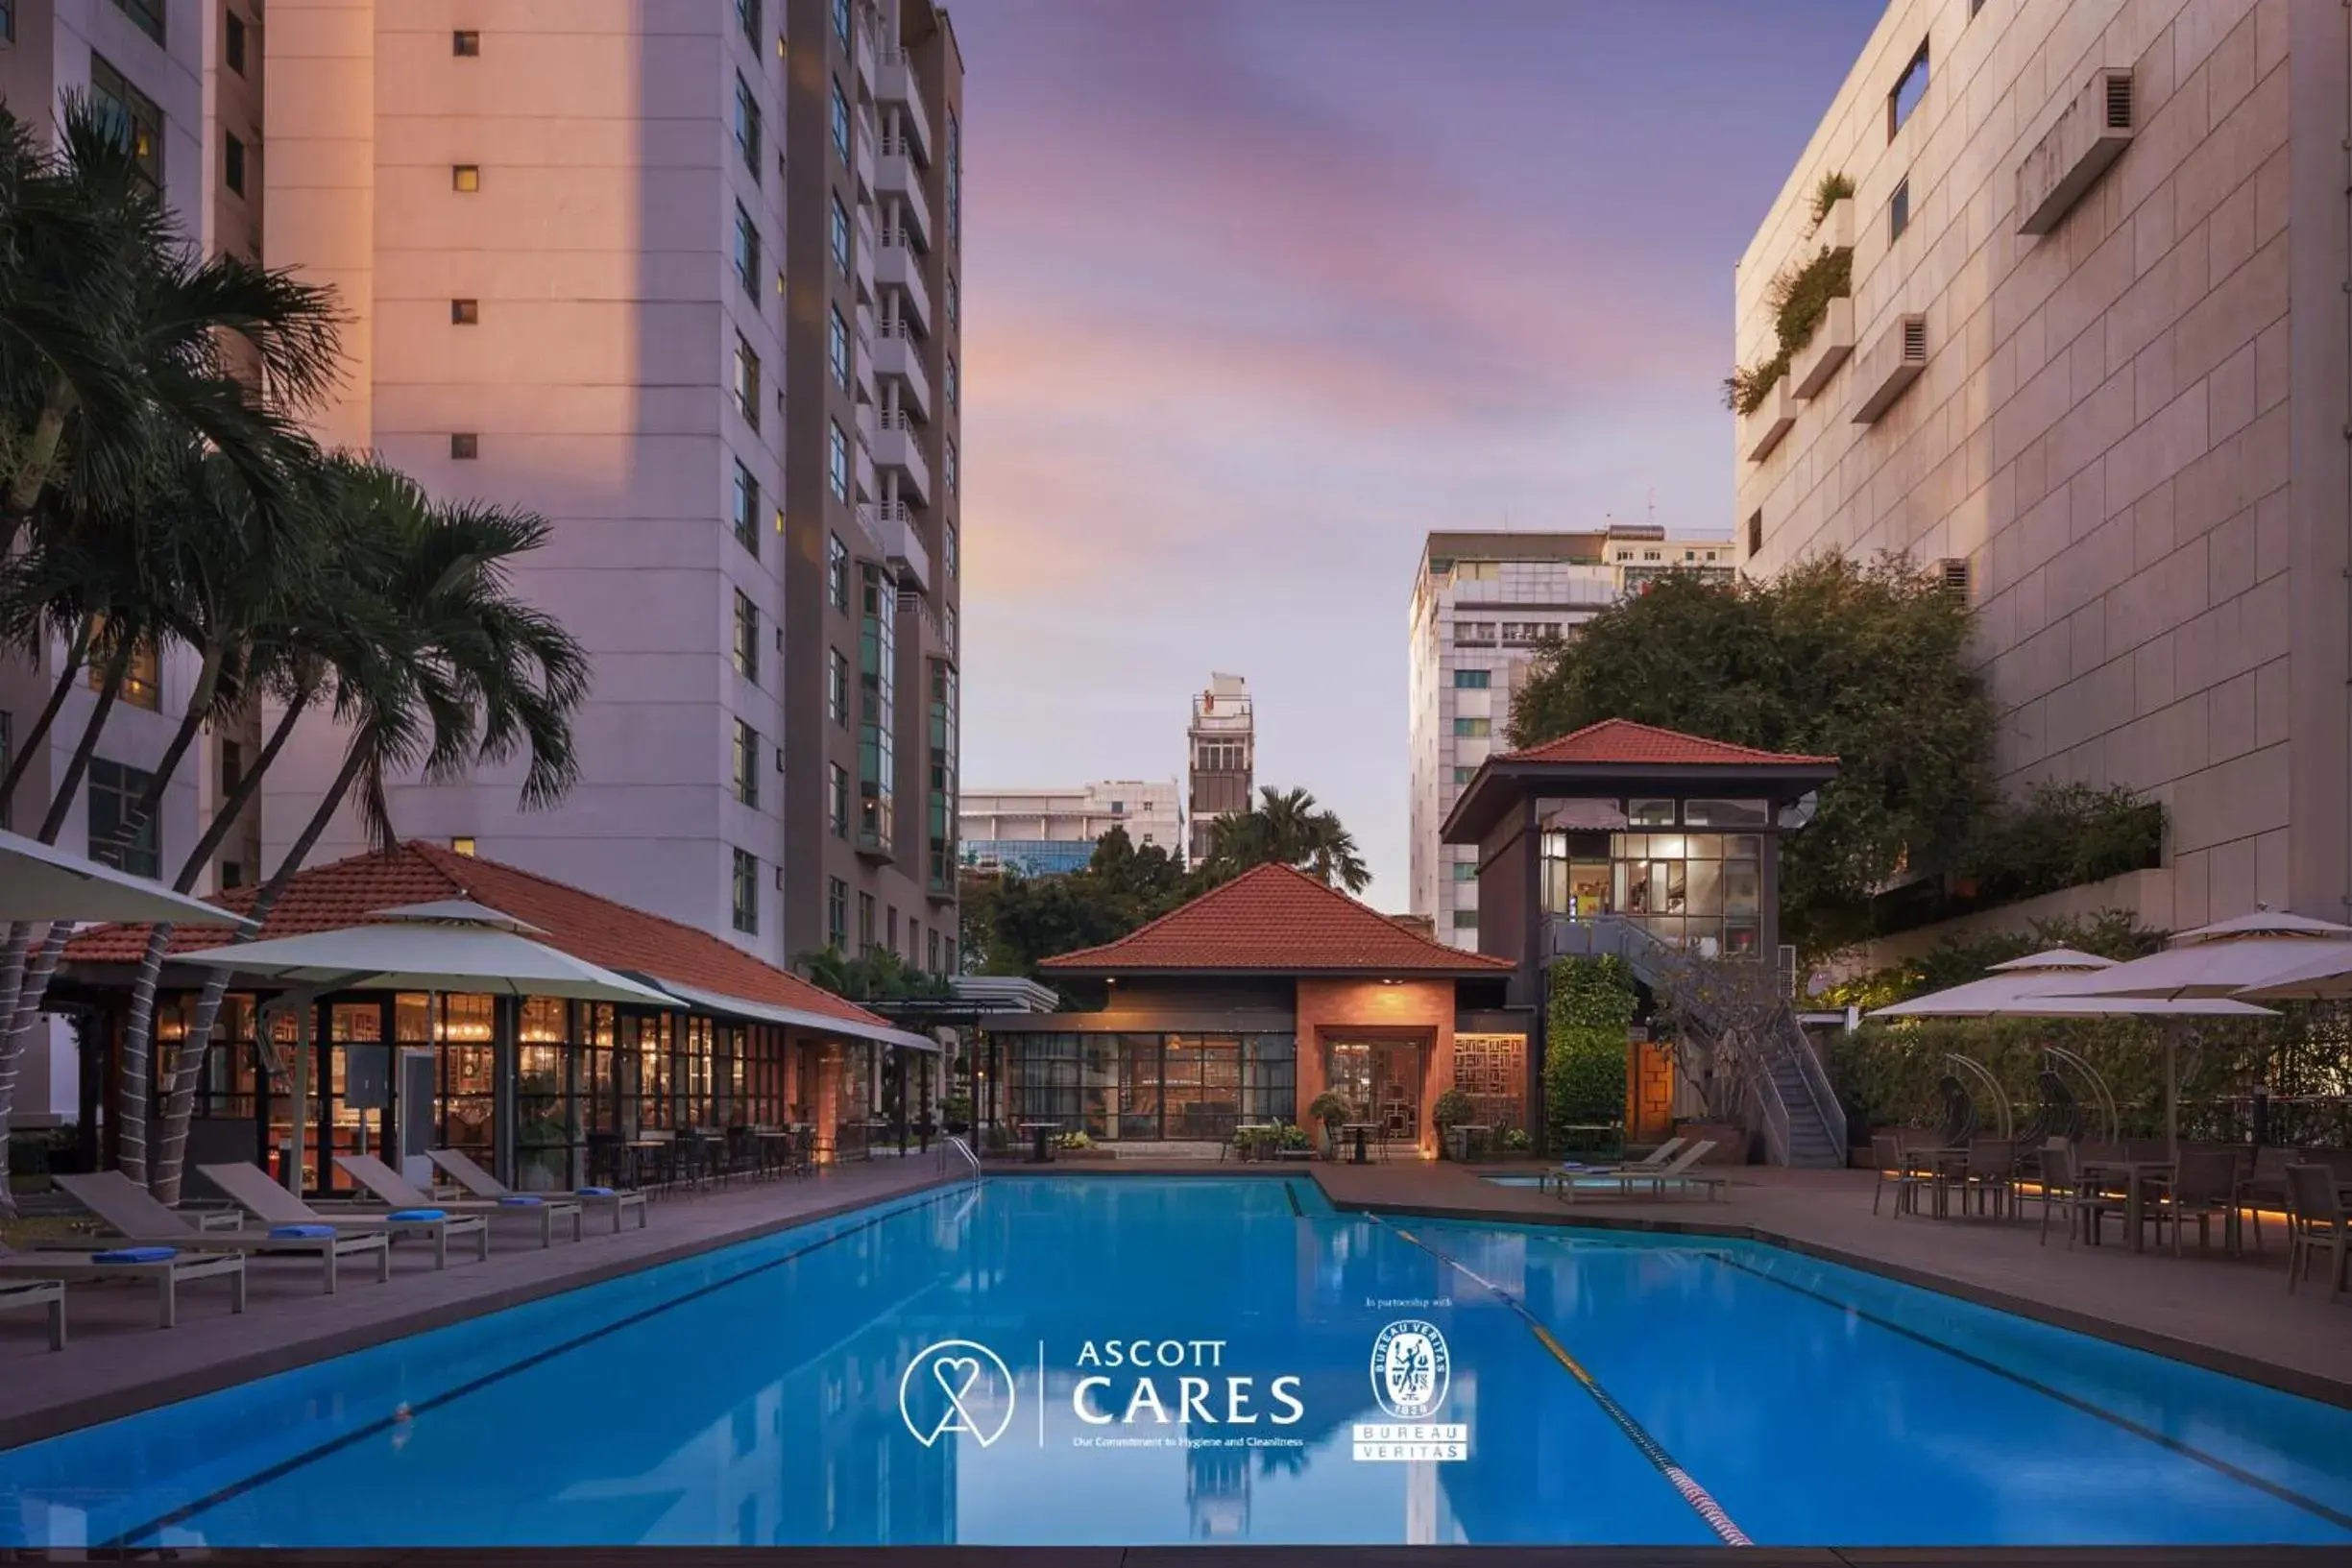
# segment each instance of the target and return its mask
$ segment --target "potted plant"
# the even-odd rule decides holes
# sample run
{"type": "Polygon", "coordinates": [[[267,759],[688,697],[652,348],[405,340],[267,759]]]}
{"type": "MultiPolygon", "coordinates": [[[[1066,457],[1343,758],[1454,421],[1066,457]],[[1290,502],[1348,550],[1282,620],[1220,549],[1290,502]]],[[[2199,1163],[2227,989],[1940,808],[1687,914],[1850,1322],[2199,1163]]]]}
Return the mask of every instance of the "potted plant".
{"type": "Polygon", "coordinates": [[[961,1135],[970,1128],[973,1106],[971,1097],[961,1094],[950,1094],[942,1097],[939,1102],[939,1113],[946,1129],[951,1135],[961,1135]]]}
{"type": "Polygon", "coordinates": [[[1530,1135],[1524,1128],[1513,1127],[1504,1132],[1501,1145],[1508,1153],[1522,1154],[1529,1152],[1532,1146],[1530,1135]]]}
{"type": "Polygon", "coordinates": [[[1342,1126],[1355,1117],[1354,1108],[1346,1098],[1335,1092],[1326,1090],[1316,1098],[1308,1108],[1309,1117],[1323,1125],[1326,1133],[1326,1143],[1332,1158],[1338,1158],[1340,1132],[1342,1126]]]}
{"type": "Polygon", "coordinates": [[[1286,1123],[1278,1130],[1278,1158],[1311,1158],[1313,1149],[1311,1137],[1304,1128],[1293,1123],[1286,1123]]]}
{"type": "Polygon", "coordinates": [[[1440,1154],[1443,1158],[1447,1138],[1452,1128],[1470,1122],[1476,1114],[1474,1106],[1466,1093],[1458,1088],[1449,1088],[1439,1097],[1432,1106],[1431,1119],[1437,1130],[1440,1154]]]}

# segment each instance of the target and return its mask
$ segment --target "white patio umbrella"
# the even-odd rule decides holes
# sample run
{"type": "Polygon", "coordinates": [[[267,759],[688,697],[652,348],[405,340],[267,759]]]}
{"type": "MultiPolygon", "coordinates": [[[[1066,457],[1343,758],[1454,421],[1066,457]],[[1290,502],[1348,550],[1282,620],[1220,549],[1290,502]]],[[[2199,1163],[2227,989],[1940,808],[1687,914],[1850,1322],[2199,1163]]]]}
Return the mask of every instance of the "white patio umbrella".
{"type": "MultiPolygon", "coordinates": [[[[678,1000],[613,971],[570,955],[532,938],[535,929],[501,912],[463,899],[376,910],[367,924],[182,954],[178,961],[213,966],[276,980],[307,995],[345,990],[421,991],[435,999],[442,992],[550,997],[677,1009],[678,1000]]],[[[310,1053],[307,1048],[309,1007],[298,1008],[298,1049],[293,1074],[296,1106],[306,1103],[310,1053]]],[[[294,1119],[292,1171],[302,1170],[304,1127],[299,1113],[294,1119]]]]}
{"type": "Polygon", "coordinates": [[[1997,964],[1985,977],[1872,1010],[1871,1018],[2067,1018],[2111,1016],[2270,1016],[2267,1010],[2239,1001],[2212,999],[2189,999],[2153,1005],[2146,999],[2051,995],[2056,980],[2122,967],[2115,961],[2065,948],[1997,964]]]}
{"type": "Polygon", "coordinates": [[[0,921],[101,922],[172,922],[180,924],[238,925],[243,917],[212,905],[170,891],[157,882],[12,832],[0,831],[0,921]]]}

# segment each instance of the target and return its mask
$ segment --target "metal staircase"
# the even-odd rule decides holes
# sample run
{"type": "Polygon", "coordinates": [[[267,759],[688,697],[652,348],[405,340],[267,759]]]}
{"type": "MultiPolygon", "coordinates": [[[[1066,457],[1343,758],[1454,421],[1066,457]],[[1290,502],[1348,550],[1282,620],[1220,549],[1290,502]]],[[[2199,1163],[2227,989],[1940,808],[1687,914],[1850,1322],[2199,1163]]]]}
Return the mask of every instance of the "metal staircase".
{"type": "Polygon", "coordinates": [[[1752,1134],[1760,1134],[1770,1164],[1812,1168],[1841,1168],[1847,1163],[1846,1119],[1811,1042],[1798,1024],[1775,967],[1749,957],[1705,958],[1663,943],[1626,916],[1605,915],[1573,921],[1554,916],[1547,924],[1547,956],[1608,956],[1620,958],[1673,1020],[1685,1072],[1703,1062],[1711,1103],[1728,1108],[1752,1134]]]}

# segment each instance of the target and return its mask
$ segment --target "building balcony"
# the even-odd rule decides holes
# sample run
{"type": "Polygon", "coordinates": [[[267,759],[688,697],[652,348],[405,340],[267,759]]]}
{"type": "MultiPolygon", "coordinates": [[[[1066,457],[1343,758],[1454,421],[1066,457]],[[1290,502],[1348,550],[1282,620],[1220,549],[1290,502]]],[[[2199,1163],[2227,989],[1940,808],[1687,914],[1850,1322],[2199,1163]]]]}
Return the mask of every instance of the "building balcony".
{"type": "Polygon", "coordinates": [[[1787,375],[1798,398],[1809,399],[1819,396],[1828,386],[1833,374],[1852,353],[1855,342],[1853,300],[1848,296],[1831,300],[1808,343],[1792,358],[1787,375]]]}
{"type": "Polygon", "coordinates": [[[876,90],[880,77],[879,64],[880,51],[873,27],[861,17],[851,27],[853,60],[857,81],[870,92],[876,90]]]}
{"type": "Polygon", "coordinates": [[[903,411],[878,430],[875,446],[875,458],[878,468],[899,473],[903,489],[910,493],[918,504],[928,507],[932,501],[931,479],[928,459],[923,449],[921,432],[903,411]]]}
{"type": "Polygon", "coordinates": [[[906,299],[909,312],[918,329],[927,335],[933,330],[932,305],[920,257],[904,240],[887,239],[880,247],[875,276],[881,287],[900,289],[906,299]]]}
{"type": "Polygon", "coordinates": [[[895,106],[901,110],[902,121],[914,140],[914,154],[927,166],[933,158],[932,132],[917,75],[908,51],[888,48],[882,53],[876,95],[880,102],[895,106]]]}
{"type": "Polygon", "coordinates": [[[926,251],[933,245],[933,229],[928,195],[920,169],[903,143],[884,148],[879,157],[876,184],[878,196],[884,199],[895,198],[917,245],[926,251]]]}
{"type": "Polygon", "coordinates": [[[918,341],[903,332],[880,337],[875,344],[875,369],[882,377],[897,379],[905,388],[904,402],[912,408],[918,418],[927,422],[933,419],[931,388],[918,341]]]}
{"type": "Polygon", "coordinates": [[[885,503],[874,509],[876,525],[882,538],[884,558],[898,579],[898,587],[922,594],[930,593],[931,565],[930,552],[905,503],[885,503]]]}
{"type": "Polygon", "coordinates": [[[1788,374],[1783,374],[1776,382],[1760,406],[1754,412],[1740,417],[1738,437],[1741,449],[1752,462],[1762,462],[1794,426],[1798,404],[1790,387],[1788,374]]]}
{"type": "Polygon", "coordinates": [[[874,182],[879,157],[876,134],[865,112],[852,114],[853,165],[859,203],[872,201],[875,196],[874,182]]]}
{"type": "Polygon", "coordinates": [[[875,280],[877,276],[878,250],[870,226],[861,222],[855,227],[853,241],[853,270],[857,302],[861,305],[871,305],[876,300],[875,280]]]}

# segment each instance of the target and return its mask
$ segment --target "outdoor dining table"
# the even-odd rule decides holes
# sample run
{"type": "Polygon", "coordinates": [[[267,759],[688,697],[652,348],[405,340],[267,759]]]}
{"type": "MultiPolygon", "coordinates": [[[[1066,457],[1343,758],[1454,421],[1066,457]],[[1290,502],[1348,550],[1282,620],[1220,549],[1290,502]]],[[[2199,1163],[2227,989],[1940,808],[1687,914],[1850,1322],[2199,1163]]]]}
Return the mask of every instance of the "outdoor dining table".
{"type": "Polygon", "coordinates": [[[1487,1143],[1493,1129],[1491,1125],[1474,1123],[1458,1123],[1449,1128],[1449,1136],[1454,1145],[1455,1157],[1459,1163],[1471,1163],[1470,1149],[1473,1144],[1479,1145],[1482,1154],[1487,1151],[1487,1143]]]}
{"type": "Polygon", "coordinates": [[[2085,1178],[2100,1178],[2103,1185],[2121,1185],[2124,1191],[2128,1250],[2137,1253],[2146,1250],[2142,1225],[2146,1191],[2151,1183],[2171,1181],[2176,1172],[2176,1162],[2169,1159],[2147,1160],[2097,1159],[2081,1162],[2085,1178]]]}
{"type": "Polygon", "coordinates": [[[1342,1125],[1343,1135],[1352,1135],[1352,1147],[1351,1162],[1360,1165],[1368,1163],[1367,1146],[1368,1135],[1380,1130],[1380,1124],[1375,1122],[1346,1122],[1342,1125]]]}
{"type": "Polygon", "coordinates": [[[1059,1123],[1053,1122],[1021,1122],[1018,1129],[1024,1134],[1032,1138],[1031,1163],[1050,1163],[1051,1157],[1048,1140],[1059,1130],[1059,1123]]]}
{"type": "MultiPolygon", "coordinates": [[[[1949,1218],[1949,1195],[1952,1186],[1957,1184],[1964,1195],[1971,1150],[1965,1146],[1941,1147],[1905,1147],[1903,1152],[1904,1161],[1915,1170],[1928,1175],[1932,1195],[1931,1217],[1937,1218],[1949,1218]]],[[[1963,1215],[1967,1212],[1963,1197],[1963,1215]]]]}

